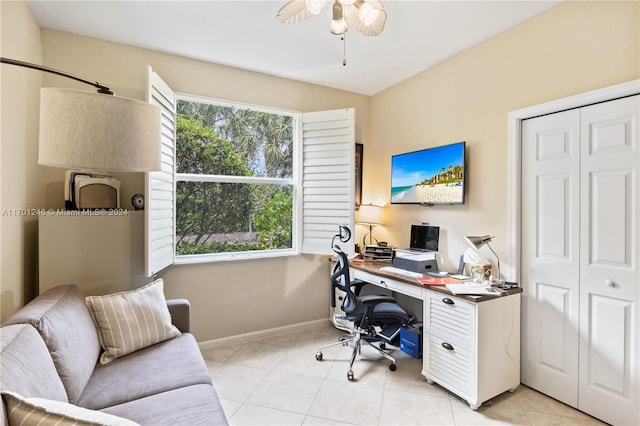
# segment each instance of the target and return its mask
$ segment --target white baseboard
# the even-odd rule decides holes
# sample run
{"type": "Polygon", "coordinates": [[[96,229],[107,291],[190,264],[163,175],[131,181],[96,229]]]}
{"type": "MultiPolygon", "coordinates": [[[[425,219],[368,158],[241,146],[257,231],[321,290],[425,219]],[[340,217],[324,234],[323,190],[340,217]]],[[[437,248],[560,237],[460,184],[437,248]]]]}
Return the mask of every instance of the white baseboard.
{"type": "Polygon", "coordinates": [[[301,332],[315,330],[327,326],[327,324],[331,324],[330,320],[328,318],[291,325],[285,326],[259,331],[200,342],[199,343],[200,350],[205,350],[214,349],[235,344],[242,344],[252,341],[265,339],[295,332],[301,332]]]}

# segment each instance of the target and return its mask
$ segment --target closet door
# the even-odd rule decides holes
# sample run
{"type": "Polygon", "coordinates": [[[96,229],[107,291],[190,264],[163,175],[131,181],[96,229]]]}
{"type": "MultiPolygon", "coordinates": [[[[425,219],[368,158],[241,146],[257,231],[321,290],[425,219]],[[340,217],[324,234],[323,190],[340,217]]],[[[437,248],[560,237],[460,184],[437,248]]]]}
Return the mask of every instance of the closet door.
{"type": "Polygon", "coordinates": [[[580,257],[581,261],[580,298],[579,409],[613,424],[640,424],[640,416],[638,407],[640,380],[640,310],[639,306],[640,266],[640,226],[638,213],[640,209],[640,140],[639,115],[640,95],[581,108],[582,163],[581,168],[581,232],[580,257]]]}
{"type": "Polygon", "coordinates": [[[580,110],[570,110],[563,112],[527,120],[522,123],[522,215],[521,279],[523,289],[522,322],[521,379],[523,383],[571,406],[577,407],[578,367],[579,288],[580,276],[579,272],[580,142],[580,110]]]}

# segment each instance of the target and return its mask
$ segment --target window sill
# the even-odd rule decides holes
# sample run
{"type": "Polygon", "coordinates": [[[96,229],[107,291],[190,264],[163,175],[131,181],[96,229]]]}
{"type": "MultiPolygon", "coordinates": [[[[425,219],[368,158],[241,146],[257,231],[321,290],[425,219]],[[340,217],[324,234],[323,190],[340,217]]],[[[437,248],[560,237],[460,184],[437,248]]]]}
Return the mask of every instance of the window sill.
{"type": "Polygon", "coordinates": [[[205,263],[222,262],[241,260],[254,260],[284,257],[299,255],[300,252],[292,249],[290,250],[264,251],[258,252],[241,252],[235,253],[213,254],[187,255],[175,256],[174,265],[181,265],[205,263]]]}

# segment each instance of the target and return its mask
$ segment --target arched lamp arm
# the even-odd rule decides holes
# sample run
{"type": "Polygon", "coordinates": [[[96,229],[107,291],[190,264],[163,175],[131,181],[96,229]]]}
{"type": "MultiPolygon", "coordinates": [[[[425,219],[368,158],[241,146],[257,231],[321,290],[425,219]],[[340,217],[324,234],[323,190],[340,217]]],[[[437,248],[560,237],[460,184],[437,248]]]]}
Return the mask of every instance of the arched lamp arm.
{"type": "Polygon", "coordinates": [[[6,58],[0,57],[0,63],[4,63],[19,66],[38,70],[54,74],[72,79],[92,86],[96,88],[98,92],[104,94],[112,95],[114,94],[109,87],[103,85],[97,82],[92,82],[70,74],[50,68],[27,62],[6,58]]]}

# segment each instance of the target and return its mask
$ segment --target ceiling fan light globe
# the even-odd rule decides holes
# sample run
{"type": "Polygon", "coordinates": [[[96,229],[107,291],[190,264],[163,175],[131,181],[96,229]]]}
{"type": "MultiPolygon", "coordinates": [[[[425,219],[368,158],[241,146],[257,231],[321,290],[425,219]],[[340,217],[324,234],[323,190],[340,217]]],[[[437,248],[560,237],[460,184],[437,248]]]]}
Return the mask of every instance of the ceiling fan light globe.
{"type": "Polygon", "coordinates": [[[358,15],[361,21],[365,25],[371,25],[376,19],[378,17],[379,11],[376,7],[375,9],[370,3],[364,2],[359,6],[358,15]]]}
{"type": "Polygon", "coordinates": [[[363,20],[363,24],[367,26],[372,25],[377,19],[380,13],[378,9],[374,9],[366,15],[363,20]]]}
{"type": "Polygon", "coordinates": [[[343,7],[339,0],[335,0],[332,9],[332,19],[330,25],[330,32],[336,35],[340,35],[345,33],[347,29],[347,24],[344,18],[343,7]]]}
{"type": "Polygon", "coordinates": [[[346,21],[342,18],[338,20],[332,20],[330,26],[331,33],[335,34],[336,35],[340,35],[344,34],[347,30],[348,29],[346,21]]]}
{"type": "Polygon", "coordinates": [[[305,0],[305,4],[308,10],[312,15],[316,15],[320,14],[320,13],[326,4],[327,0],[305,0]]]}

